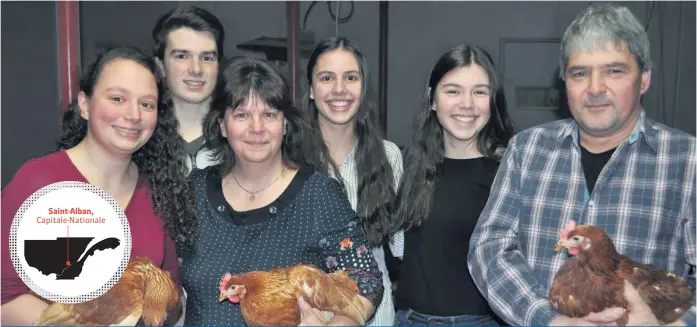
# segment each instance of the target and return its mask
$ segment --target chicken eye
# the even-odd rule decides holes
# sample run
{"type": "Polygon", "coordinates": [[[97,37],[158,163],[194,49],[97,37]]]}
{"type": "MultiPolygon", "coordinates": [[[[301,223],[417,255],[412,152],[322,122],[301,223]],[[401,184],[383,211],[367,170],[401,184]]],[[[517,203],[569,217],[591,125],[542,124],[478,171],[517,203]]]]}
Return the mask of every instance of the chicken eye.
{"type": "Polygon", "coordinates": [[[574,236],[572,239],[575,241],[579,241],[579,236],[574,236]]]}
{"type": "Polygon", "coordinates": [[[235,290],[236,288],[235,284],[234,286],[233,284],[230,288],[231,290],[235,290]]]}

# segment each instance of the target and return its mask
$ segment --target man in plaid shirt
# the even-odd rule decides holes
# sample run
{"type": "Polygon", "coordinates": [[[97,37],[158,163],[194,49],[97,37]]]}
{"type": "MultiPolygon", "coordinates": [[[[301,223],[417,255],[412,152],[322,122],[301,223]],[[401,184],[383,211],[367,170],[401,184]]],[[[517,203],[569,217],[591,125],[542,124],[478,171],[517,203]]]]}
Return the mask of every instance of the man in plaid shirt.
{"type": "MultiPolygon", "coordinates": [[[[694,289],[694,275],[687,276],[695,265],[695,183],[696,145],[694,137],[655,122],[646,117],[639,98],[649,89],[651,72],[648,37],[643,27],[627,9],[613,4],[596,4],[583,11],[567,29],[562,40],[560,71],[566,85],[569,105],[573,118],[549,123],[520,132],[511,141],[491,190],[491,194],[472,237],[468,261],[470,271],[479,289],[499,316],[512,325],[581,325],[595,323],[600,316],[607,318],[619,310],[609,310],[580,319],[562,316],[552,308],[547,297],[554,275],[567,258],[565,253],[554,253],[561,228],[570,220],[603,228],[614,242],[619,253],[639,262],[648,263],[683,276],[694,289]]],[[[625,295],[632,306],[629,325],[658,324],[652,312],[630,285],[625,295]]],[[[695,309],[694,305],[676,324],[695,325],[695,309]]]]}

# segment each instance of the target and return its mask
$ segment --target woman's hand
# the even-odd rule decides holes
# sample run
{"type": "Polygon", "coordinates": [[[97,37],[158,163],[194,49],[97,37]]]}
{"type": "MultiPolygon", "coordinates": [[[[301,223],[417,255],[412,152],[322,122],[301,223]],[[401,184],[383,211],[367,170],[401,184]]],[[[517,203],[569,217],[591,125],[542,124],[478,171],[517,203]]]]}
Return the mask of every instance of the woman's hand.
{"type": "Polygon", "coordinates": [[[334,313],[320,311],[312,307],[306,302],[302,296],[298,298],[298,305],[300,310],[301,318],[300,326],[358,326],[358,323],[345,316],[333,314],[334,313]]]}

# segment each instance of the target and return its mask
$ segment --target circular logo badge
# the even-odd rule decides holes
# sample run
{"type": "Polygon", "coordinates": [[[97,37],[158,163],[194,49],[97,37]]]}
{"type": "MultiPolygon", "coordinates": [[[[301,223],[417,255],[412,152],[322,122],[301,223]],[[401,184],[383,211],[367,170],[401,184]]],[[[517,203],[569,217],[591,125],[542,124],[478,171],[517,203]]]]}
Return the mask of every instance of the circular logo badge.
{"type": "Polygon", "coordinates": [[[119,281],[130,259],[131,247],[131,236],[129,224],[122,208],[111,196],[99,188],[90,184],[76,181],[67,181],[51,184],[42,188],[30,196],[22,205],[15,215],[10,232],[10,253],[14,266],[20,277],[29,288],[38,295],[53,302],[66,303],[80,303],[94,299],[104,294],[119,281]]]}

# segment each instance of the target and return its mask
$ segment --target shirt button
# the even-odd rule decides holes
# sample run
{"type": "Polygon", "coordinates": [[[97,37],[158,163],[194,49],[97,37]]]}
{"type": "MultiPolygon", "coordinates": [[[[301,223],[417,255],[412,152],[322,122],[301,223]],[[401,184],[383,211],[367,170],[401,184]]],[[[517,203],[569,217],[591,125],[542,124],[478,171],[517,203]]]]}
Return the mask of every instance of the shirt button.
{"type": "Polygon", "coordinates": [[[271,206],[269,209],[270,214],[276,214],[277,212],[277,208],[275,206],[271,206]]]}
{"type": "Polygon", "coordinates": [[[224,212],[225,208],[223,205],[219,205],[217,209],[219,212],[224,212]]]}
{"type": "Polygon", "coordinates": [[[590,207],[594,207],[595,203],[594,200],[590,200],[588,204],[590,207]]]}

